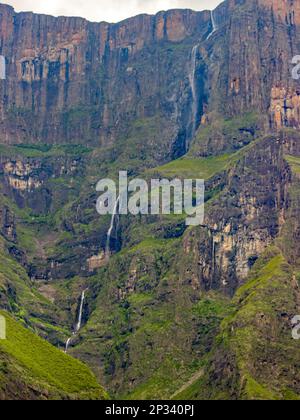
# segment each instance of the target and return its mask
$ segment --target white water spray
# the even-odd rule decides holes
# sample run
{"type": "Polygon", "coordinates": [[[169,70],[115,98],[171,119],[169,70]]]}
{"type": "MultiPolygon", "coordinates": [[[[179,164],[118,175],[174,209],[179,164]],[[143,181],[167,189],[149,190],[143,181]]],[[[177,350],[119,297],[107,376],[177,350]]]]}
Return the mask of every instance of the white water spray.
{"type": "Polygon", "coordinates": [[[215,19],[214,10],[211,11],[211,16],[212,30],[209,35],[208,35],[206,40],[209,40],[213,34],[217,31],[217,24],[215,19]]]}
{"type": "Polygon", "coordinates": [[[107,233],[107,237],[105,255],[108,260],[110,256],[110,248],[111,236],[114,228],[116,216],[117,216],[117,213],[120,200],[120,196],[118,196],[114,207],[110,225],[109,229],[107,233]]]}
{"type": "Polygon", "coordinates": [[[81,328],[82,320],[83,309],[85,297],[86,290],[85,289],[82,293],[81,298],[80,308],[78,318],[78,322],[76,326],[76,332],[79,332],[80,328],[81,328]]]}
{"type": "MultiPolygon", "coordinates": [[[[199,109],[198,106],[197,83],[196,75],[197,63],[197,55],[199,48],[198,44],[193,47],[191,55],[191,62],[189,74],[189,81],[192,94],[192,130],[189,139],[193,139],[195,135],[197,128],[197,122],[199,109]]],[[[212,30],[205,40],[208,40],[217,30],[217,26],[214,13],[212,9],[211,14],[211,20],[212,30]]],[[[185,148],[188,149],[188,143],[185,148]]]]}
{"type": "Polygon", "coordinates": [[[213,236],[212,239],[212,269],[214,274],[215,268],[215,254],[216,244],[213,236]]]}
{"type": "Polygon", "coordinates": [[[192,95],[192,132],[190,137],[193,138],[195,134],[197,126],[198,106],[197,90],[196,79],[197,55],[199,45],[195,45],[192,50],[191,59],[191,65],[189,73],[189,79],[192,95]]]}
{"type": "Polygon", "coordinates": [[[85,295],[88,289],[85,289],[82,293],[81,295],[81,299],[79,311],[77,324],[76,325],[75,330],[70,338],[67,340],[65,348],[65,353],[67,353],[72,340],[75,335],[80,331],[82,323],[83,308],[84,308],[85,295]]]}
{"type": "Polygon", "coordinates": [[[73,337],[73,336],[69,338],[68,339],[66,343],[65,349],[65,353],[67,353],[69,348],[69,346],[73,337]]]}

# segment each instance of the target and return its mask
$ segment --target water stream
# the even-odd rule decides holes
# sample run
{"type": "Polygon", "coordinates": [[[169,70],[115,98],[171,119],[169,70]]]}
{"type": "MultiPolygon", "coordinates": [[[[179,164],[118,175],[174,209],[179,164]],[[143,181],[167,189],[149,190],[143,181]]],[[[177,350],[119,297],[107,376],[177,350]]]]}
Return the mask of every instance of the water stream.
{"type": "Polygon", "coordinates": [[[75,329],[75,331],[71,334],[73,335],[69,338],[68,339],[65,346],[65,353],[67,353],[72,340],[80,330],[82,325],[82,319],[84,304],[85,299],[85,295],[87,291],[87,289],[86,289],[82,292],[81,297],[81,299],[78,317],[77,323],[75,329]]]}
{"type": "Polygon", "coordinates": [[[109,229],[107,233],[107,237],[105,253],[106,258],[109,259],[111,254],[110,246],[111,242],[111,237],[115,224],[115,220],[118,213],[118,208],[120,200],[120,196],[118,196],[114,207],[110,225],[109,229]]]}
{"type": "Polygon", "coordinates": [[[197,87],[196,75],[197,61],[197,56],[199,45],[195,45],[192,50],[191,59],[191,64],[189,74],[189,79],[192,95],[192,130],[190,135],[190,139],[193,139],[194,136],[197,128],[198,108],[197,87]]]}
{"type": "Polygon", "coordinates": [[[0,80],[5,80],[6,78],[6,61],[4,56],[0,55],[0,80]]]}
{"type": "MultiPolygon", "coordinates": [[[[197,79],[196,75],[197,67],[197,61],[198,57],[197,56],[199,49],[199,43],[193,47],[191,55],[191,62],[189,72],[189,81],[192,94],[192,125],[191,132],[189,136],[189,141],[194,138],[197,128],[199,113],[199,106],[197,90],[197,79]]],[[[209,34],[206,39],[207,41],[217,30],[217,26],[215,18],[215,13],[212,9],[211,14],[211,20],[212,30],[209,34]]],[[[189,144],[186,145],[186,150],[188,150],[189,144]]]]}
{"type": "Polygon", "coordinates": [[[206,40],[210,39],[213,34],[217,31],[217,26],[214,13],[214,10],[211,11],[211,16],[212,30],[208,36],[206,40]]]}

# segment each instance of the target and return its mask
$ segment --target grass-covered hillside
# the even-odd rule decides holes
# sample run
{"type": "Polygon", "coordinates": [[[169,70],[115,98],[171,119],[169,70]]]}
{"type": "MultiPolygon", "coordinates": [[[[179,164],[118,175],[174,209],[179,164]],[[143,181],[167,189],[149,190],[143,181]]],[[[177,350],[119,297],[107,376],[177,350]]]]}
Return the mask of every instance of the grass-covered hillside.
{"type": "Polygon", "coordinates": [[[253,270],[249,279],[237,292],[232,302],[234,310],[230,315],[223,320],[220,331],[201,376],[191,381],[174,395],[175,399],[201,399],[276,400],[300,400],[299,353],[299,342],[292,339],[290,318],[296,312],[300,297],[299,288],[299,272],[294,271],[277,248],[271,247],[259,260],[253,270]]]}
{"type": "Polygon", "coordinates": [[[0,340],[0,399],[106,399],[107,395],[88,368],[82,363],[65,354],[37,336],[12,318],[7,312],[1,311],[0,316],[4,316],[6,320],[6,340],[0,340]]]}
{"type": "MultiPolygon", "coordinates": [[[[55,148],[41,152],[35,147],[18,147],[18,166],[6,150],[2,150],[2,160],[14,166],[4,165],[0,195],[2,202],[2,224],[0,278],[0,306],[13,313],[15,318],[62,350],[75,325],[82,291],[86,290],[81,329],[70,344],[69,353],[86,363],[113,398],[139,399],[204,398],[210,399],[297,398],[299,393],[292,384],[294,375],[291,370],[284,376],[290,361],[296,366],[298,358],[294,342],[289,353],[291,335],[287,322],[298,310],[292,291],[286,294],[287,309],[280,300],[293,281],[293,270],[297,270],[297,249],[289,245],[297,242],[298,216],[297,152],[286,150],[291,133],[284,143],[271,135],[240,143],[238,133],[251,130],[255,122],[249,116],[249,124],[242,118],[239,127],[235,120],[220,124],[223,137],[234,136],[237,142],[229,149],[220,150],[220,154],[204,154],[202,148],[204,139],[201,128],[189,153],[181,158],[166,164],[144,169],[139,176],[148,179],[153,177],[206,178],[206,207],[204,225],[193,228],[185,227],[185,215],[121,217],[116,220],[110,244],[111,256],[99,269],[88,270],[88,259],[104,251],[111,217],[99,217],[95,209],[96,198],[95,185],[101,176],[116,178],[118,171],[131,162],[130,157],[103,156],[98,149],[81,152],[75,149],[74,156],[55,148]],[[253,328],[253,313],[259,311],[258,325],[270,316],[275,337],[273,358],[278,363],[276,383],[271,371],[263,370],[265,353],[269,348],[269,337],[257,327],[253,328]],[[274,270],[275,278],[265,277],[264,260],[268,271],[286,261],[290,275],[284,275],[285,286],[282,280],[282,269],[274,270]],[[277,241],[278,252],[271,263],[260,258],[264,251],[277,241]],[[37,183],[33,190],[22,189],[22,182],[31,178],[37,183]],[[239,296],[248,288],[252,291],[241,302],[239,296]],[[270,293],[268,282],[275,285],[276,296],[270,293]],[[37,159],[24,155],[38,152],[37,159]],[[286,386],[281,387],[277,384],[286,380],[286,386]],[[282,310],[288,318],[279,316],[282,310]]],[[[15,376],[9,361],[10,368],[4,376],[2,382],[15,376]]],[[[55,390],[58,394],[73,395],[74,391],[55,390]]],[[[8,387],[3,395],[10,395],[8,387]]],[[[135,177],[135,171],[128,176],[135,177]]]]}

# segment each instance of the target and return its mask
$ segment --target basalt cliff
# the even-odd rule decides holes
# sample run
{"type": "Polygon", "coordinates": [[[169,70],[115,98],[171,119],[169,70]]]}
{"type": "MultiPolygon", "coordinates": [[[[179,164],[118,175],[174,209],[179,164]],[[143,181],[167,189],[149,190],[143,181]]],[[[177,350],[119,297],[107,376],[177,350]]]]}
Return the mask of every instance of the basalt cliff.
{"type": "MultiPolygon", "coordinates": [[[[0,4],[0,53],[6,60],[6,79],[0,81],[0,308],[16,320],[62,351],[85,363],[113,398],[152,399],[300,399],[300,343],[292,337],[292,319],[300,313],[300,125],[300,79],[295,78],[295,57],[300,54],[300,2],[289,0],[227,0],[213,11],[170,10],[153,16],[141,15],[116,24],[92,23],[80,18],[54,17],[16,12],[9,6],[0,4]],[[128,170],[129,177],[156,178],[202,178],[206,182],[205,217],[202,226],[186,227],[184,215],[100,217],[96,211],[96,185],[100,178],[117,179],[119,170],[128,170]]],[[[30,398],[23,383],[15,382],[14,372],[5,368],[10,358],[19,358],[0,342],[0,397],[30,398]]],[[[86,390],[63,387],[53,393],[72,398],[82,391],[87,398],[95,388],[98,399],[107,397],[90,372],[91,384],[86,390]]]]}

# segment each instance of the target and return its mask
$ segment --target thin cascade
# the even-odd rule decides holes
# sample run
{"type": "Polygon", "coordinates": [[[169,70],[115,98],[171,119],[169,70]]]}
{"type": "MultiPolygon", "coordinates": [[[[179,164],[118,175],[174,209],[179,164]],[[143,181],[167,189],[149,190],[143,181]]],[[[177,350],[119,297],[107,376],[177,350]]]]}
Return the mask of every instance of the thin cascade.
{"type": "Polygon", "coordinates": [[[76,326],[76,332],[77,332],[81,329],[82,319],[83,310],[85,297],[86,290],[85,289],[82,293],[81,298],[80,308],[78,318],[78,322],[76,326]]]}
{"type": "Polygon", "coordinates": [[[193,47],[191,57],[191,64],[189,74],[189,78],[190,86],[192,94],[192,129],[190,137],[191,139],[194,137],[197,127],[198,108],[197,87],[196,75],[197,61],[197,55],[199,46],[198,44],[193,47]]]}
{"type": "Polygon", "coordinates": [[[82,325],[82,319],[84,304],[85,299],[85,295],[88,289],[86,289],[82,292],[81,297],[80,306],[78,316],[78,318],[75,329],[73,332],[71,338],[70,336],[66,342],[65,349],[65,353],[67,353],[72,340],[80,330],[82,325]]]}
{"type": "Polygon", "coordinates": [[[68,339],[66,343],[65,349],[65,353],[67,354],[69,347],[70,344],[74,335],[74,332],[72,336],[73,337],[68,338],[68,339]]]}
{"type": "Polygon", "coordinates": [[[211,12],[211,18],[212,30],[207,37],[206,41],[207,40],[209,40],[213,34],[217,31],[217,24],[215,18],[215,12],[213,9],[211,12]]]}
{"type": "MultiPolygon", "coordinates": [[[[193,47],[191,55],[191,63],[189,73],[189,81],[192,94],[192,126],[188,141],[190,141],[195,136],[197,128],[199,110],[199,106],[197,90],[197,77],[196,77],[198,53],[199,49],[199,43],[193,47]]],[[[211,14],[211,20],[212,30],[209,34],[206,39],[207,41],[217,30],[217,25],[215,17],[215,13],[212,9],[211,14]]],[[[186,144],[186,150],[188,150],[189,144],[186,144]]]]}
{"type": "Polygon", "coordinates": [[[5,80],[6,78],[6,60],[4,56],[2,55],[0,55],[0,80],[5,80]]]}
{"type": "Polygon", "coordinates": [[[120,196],[118,196],[114,207],[110,225],[109,229],[107,233],[107,237],[105,255],[107,259],[109,259],[111,252],[110,247],[111,241],[111,237],[115,224],[115,220],[118,212],[118,208],[120,200],[120,196]]]}

